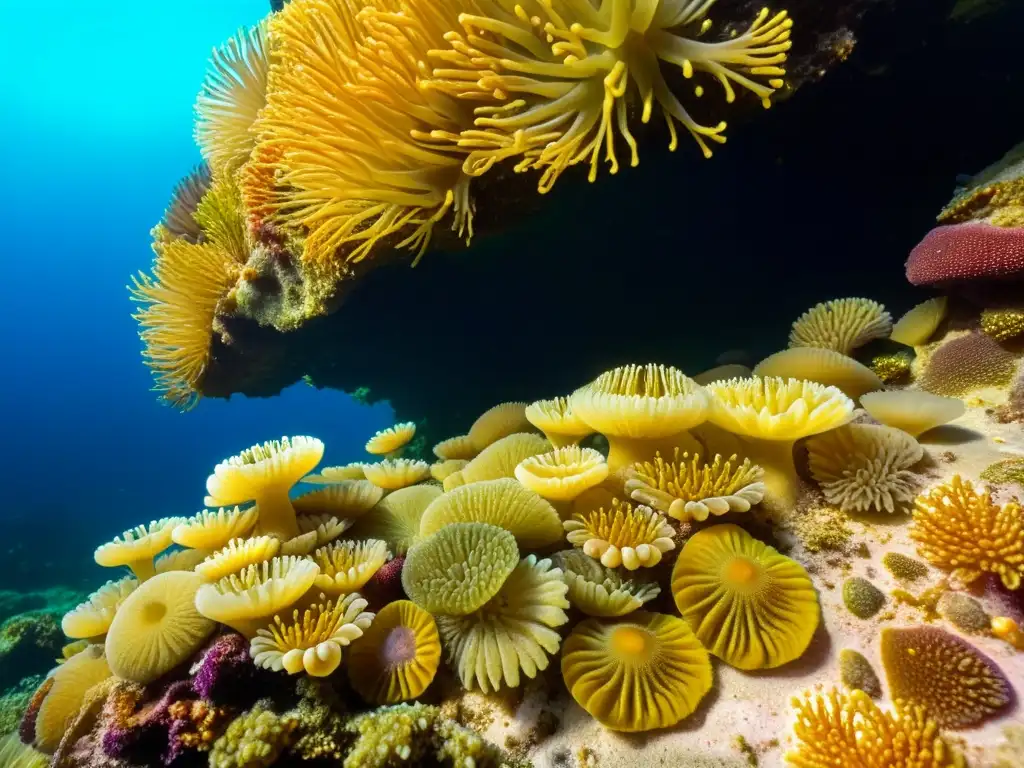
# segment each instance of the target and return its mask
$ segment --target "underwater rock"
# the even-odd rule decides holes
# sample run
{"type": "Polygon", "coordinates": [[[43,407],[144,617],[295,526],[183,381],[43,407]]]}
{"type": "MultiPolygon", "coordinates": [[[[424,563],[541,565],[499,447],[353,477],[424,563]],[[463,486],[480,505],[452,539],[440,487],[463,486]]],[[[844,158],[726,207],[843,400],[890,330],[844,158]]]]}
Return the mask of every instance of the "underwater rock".
{"type": "Polygon", "coordinates": [[[44,673],[53,666],[54,660],[60,657],[65,638],[60,628],[60,616],[50,612],[31,612],[11,617],[0,626],[0,690],[11,687],[28,674],[44,673]]]}

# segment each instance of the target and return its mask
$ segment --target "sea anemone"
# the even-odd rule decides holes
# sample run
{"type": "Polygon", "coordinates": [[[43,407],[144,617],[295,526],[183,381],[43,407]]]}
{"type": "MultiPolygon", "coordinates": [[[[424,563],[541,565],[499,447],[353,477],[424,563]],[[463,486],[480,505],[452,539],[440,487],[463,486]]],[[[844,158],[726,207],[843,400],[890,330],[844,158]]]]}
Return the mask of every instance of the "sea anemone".
{"type": "Polygon", "coordinates": [[[882,304],[863,298],[846,298],[819,303],[799,317],[792,326],[789,342],[790,347],[812,347],[828,349],[847,355],[857,348],[874,339],[888,337],[892,328],[891,317],[882,304]]]}
{"type": "Polygon", "coordinates": [[[749,377],[752,373],[751,369],[744,365],[733,363],[719,365],[693,376],[694,381],[703,386],[712,382],[734,378],[742,378],[749,377]]]}
{"type": "Polygon", "coordinates": [[[945,316],[947,308],[947,297],[937,297],[925,301],[915,306],[905,314],[894,324],[889,338],[896,342],[913,347],[924,345],[934,333],[945,316]]]}
{"type": "Polygon", "coordinates": [[[901,430],[914,437],[954,420],[963,415],[966,409],[963,401],[956,398],[946,397],[917,390],[897,390],[891,391],[869,393],[861,398],[861,404],[871,417],[883,424],[901,430]]]}
{"type": "Polygon", "coordinates": [[[89,689],[112,676],[102,645],[92,645],[51,671],[33,698],[34,717],[27,717],[22,728],[22,735],[31,738],[34,747],[47,754],[53,754],[77,717],[89,689]],[[29,731],[26,735],[26,725],[29,731]]]}
{"type": "Polygon", "coordinates": [[[212,583],[232,574],[237,573],[249,567],[269,560],[277,556],[281,548],[280,540],[270,536],[263,536],[246,539],[232,539],[225,547],[211,555],[195,567],[195,571],[204,581],[212,583]]]}
{"type": "Polygon", "coordinates": [[[196,549],[215,550],[224,547],[231,540],[246,535],[255,525],[258,518],[258,511],[255,506],[243,511],[237,506],[232,509],[221,508],[216,512],[205,510],[186,520],[173,529],[171,534],[173,542],[182,546],[196,549]]]}
{"type": "Polygon", "coordinates": [[[350,520],[341,520],[335,516],[327,514],[312,514],[308,515],[297,515],[296,521],[304,537],[315,533],[315,546],[323,546],[331,542],[351,527],[354,521],[350,520]]]}
{"type": "Polygon", "coordinates": [[[360,518],[346,534],[349,539],[381,539],[385,541],[392,552],[396,554],[405,554],[410,547],[421,539],[421,525],[424,514],[431,504],[442,495],[442,490],[432,485],[420,485],[397,490],[383,498],[372,511],[360,518]]]}
{"type": "Polygon", "coordinates": [[[572,410],[567,397],[559,397],[549,400],[540,400],[532,403],[525,409],[525,416],[532,425],[543,432],[545,436],[556,449],[574,445],[593,431],[572,410]]]}
{"type": "Polygon", "coordinates": [[[697,453],[692,456],[676,449],[673,462],[665,462],[658,453],[653,462],[638,463],[628,470],[625,490],[634,501],[647,505],[680,521],[705,521],[710,514],[718,516],[730,511],[745,512],[762,500],[764,493],[763,470],[746,459],[741,464],[735,454],[726,460],[716,454],[713,463],[707,464],[697,453]]]}
{"type": "Polygon", "coordinates": [[[384,490],[367,480],[355,480],[342,480],[318,490],[303,494],[293,499],[293,507],[298,515],[321,515],[326,514],[343,519],[359,518],[376,506],[384,496],[384,490]]]}
{"type": "Polygon", "coordinates": [[[389,554],[386,542],[374,539],[362,541],[350,541],[338,542],[315,551],[313,558],[321,570],[314,582],[314,587],[330,596],[339,596],[359,590],[389,558],[389,554]]]}
{"type": "Polygon", "coordinates": [[[629,614],[660,594],[660,588],[655,581],[624,579],[619,572],[603,565],[576,548],[557,553],[552,558],[553,563],[562,570],[564,580],[568,587],[568,599],[573,606],[589,616],[604,617],[617,617],[629,614]]]}
{"type": "Polygon", "coordinates": [[[663,515],[644,505],[635,506],[614,498],[609,512],[603,507],[588,513],[575,513],[572,520],[565,521],[563,525],[570,543],[581,548],[585,554],[599,560],[604,565],[611,568],[623,566],[630,570],[658,565],[664,553],[673,550],[675,531],[663,515]]]}
{"type": "Polygon", "coordinates": [[[414,437],[416,430],[415,422],[403,422],[378,432],[366,442],[365,448],[368,453],[376,455],[393,455],[400,450],[414,437]]]}
{"type": "MultiPolygon", "coordinates": [[[[363,635],[373,620],[375,614],[364,611],[368,603],[357,593],[351,593],[336,602],[317,603],[300,615],[298,610],[293,610],[291,623],[287,623],[277,614],[269,627],[258,630],[257,636],[250,641],[250,653],[257,666],[294,675],[304,671],[310,676],[325,677],[333,673],[341,664],[342,648],[363,635]]],[[[326,600],[326,596],[321,594],[321,600],[326,600]]]]}
{"type": "Polygon", "coordinates": [[[856,400],[866,393],[884,388],[883,382],[874,371],[851,357],[831,349],[808,346],[797,346],[776,353],[762,360],[753,370],[753,375],[810,381],[840,389],[849,397],[856,400]]]}
{"type": "Polygon", "coordinates": [[[193,571],[211,553],[207,549],[178,549],[157,557],[154,562],[154,572],[158,574],[174,571],[193,571]]]}
{"type": "Polygon", "coordinates": [[[367,480],[386,491],[392,491],[408,487],[420,482],[429,476],[429,466],[424,460],[398,459],[386,459],[376,463],[367,463],[362,466],[367,480]]]}
{"type": "Polygon", "coordinates": [[[88,599],[64,615],[61,624],[62,631],[70,638],[92,639],[99,638],[106,634],[119,608],[124,601],[139,585],[139,581],[129,576],[116,581],[109,581],[90,595],[88,599]]]}
{"type": "Polygon", "coordinates": [[[468,464],[468,460],[462,459],[448,459],[433,463],[430,468],[431,477],[438,482],[443,483],[446,478],[462,470],[468,464]]]}
{"type": "Polygon", "coordinates": [[[440,663],[441,653],[440,637],[433,616],[408,600],[399,600],[384,607],[376,616],[373,623],[363,636],[352,644],[348,664],[349,679],[353,687],[367,702],[378,705],[398,703],[419,697],[431,683],[440,663]]]}
{"type": "Polygon", "coordinates": [[[570,501],[585,491],[603,482],[608,476],[608,466],[604,456],[595,450],[571,444],[547,453],[525,459],[515,468],[515,476],[521,484],[543,497],[552,501],[570,501]]]}
{"type": "Polygon", "coordinates": [[[704,529],[690,538],[684,546],[673,569],[671,586],[676,605],[703,645],[713,654],[732,666],[746,670],[774,668],[800,657],[808,646],[819,622],[818,598],[809,576],[801,565],[754,538],[736,525],[724,524],[704,529]]]}
{"type": "Polygon", "coordinates": [[[472,446],[478,453],[501,439],[517,433],[528,433],[533,429],[526,416],[526,403],[520,402],[504,402],[492,407],[479,416],[471,426],[466,437],[472,446]]]}
{"type": "Polygon", "coordinates": [[[593,717],[608,728],[624,731],[643,731],[672,726],[691,714],[712,685],[712,668],[708,654],[684,620],[671,616],[640,611],[613,623],[590,618],[577,625],[565,640],[561,664],[562,675],[573,698],[593,717]]]}
{"type": "Polygon", "coordinates": [[[458,473],[461,484],[505,478],[514,478],[517,466],[526,459],[551,451],[552,445],[542,436],[532,433],[516,433],[500,438],[485,448],[458,473]]]}
{"type": "Polygon", "coordinates": [[[94,557],[96,563],[104,567],[128,566],[139,581],[143,581],[155,575],[154,557],[172,544],[172,532],[176,526],[183,522],[183,518],[175,517],[153,521],[147,525],[141,525],[124,533],[96,549],[94,557]]]}
{"type": "Polygon", "coordinates": [[[322,485],[335,484],[340,484],[350,481],[365,480],[364,462],[358,461],[344,465],[325,467],[320,468],[319,472],[302,477],[301,482],[305,483],[322,485]]]}
{"type": "Polygon", "coordinates": [[[463,460],[467,461],[475,457],[480,452],[474,446],[468,435],[462,435],[449,438],[438,443],[432,449],[434,453],[439,459],[446,460],[463,460]]]}

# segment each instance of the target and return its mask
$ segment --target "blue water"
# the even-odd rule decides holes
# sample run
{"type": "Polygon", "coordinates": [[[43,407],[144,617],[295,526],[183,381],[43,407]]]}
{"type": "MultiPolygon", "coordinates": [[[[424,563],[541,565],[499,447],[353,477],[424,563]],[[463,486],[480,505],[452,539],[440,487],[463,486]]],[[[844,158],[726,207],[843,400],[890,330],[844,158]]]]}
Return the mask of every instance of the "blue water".
{"type": "Polygon", "coordinates": [[[266,0],[186,0],[147,2],[53,0],[44,4],[4,2],[5,39],[0,51],[3,110],[0,132],[4,169],[0,197],[3,275],[0,279],[0,401],[4,441],[0,474],[5,490],[0,526],[23,536],[26,525],[58,526],[66,535],[61,548],[67,556],[80,550],[83,568],[88,567],[93,547],[128,526],[166,515],[192,514],[201,509],[205,479],[216,462],[256,442],[287,435],[312,434],[327,442],[326,464],[360,459],[365,438],[393,420],[388,405],[361,406],[342,393],[296,384],[277,398],[204,401],[187,414],[159,405],[140,357],[141,347],[125,285],[132,272],[150,265],[149,230],[160,218],[174,183],[201,159],[192,139],[192,109],[211,49],[229,37],[240,25],[253,23],[270,10],[266,0]]]}

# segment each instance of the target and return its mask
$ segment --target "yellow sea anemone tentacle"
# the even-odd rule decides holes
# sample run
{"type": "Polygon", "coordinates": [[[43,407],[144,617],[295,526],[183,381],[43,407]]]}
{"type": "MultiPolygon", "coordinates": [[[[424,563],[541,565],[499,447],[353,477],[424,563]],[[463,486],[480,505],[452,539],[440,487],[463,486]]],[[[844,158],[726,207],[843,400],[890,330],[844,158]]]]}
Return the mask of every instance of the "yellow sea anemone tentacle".
{"type": "Polygon", "coordinates": [[[675,531],[664,516],[644,505],[635,506],[613,498],[611,509],[607,511],[603,507],[586,513],[575,513],[574,519],[563,522],[569,543],[582,548],[585,553],[611,568],[622,566],[629,570],[635,570],[641,567],[653,567],[661,561],[664,552],[671,551],[675,546],[674,537],[675,531]]]}

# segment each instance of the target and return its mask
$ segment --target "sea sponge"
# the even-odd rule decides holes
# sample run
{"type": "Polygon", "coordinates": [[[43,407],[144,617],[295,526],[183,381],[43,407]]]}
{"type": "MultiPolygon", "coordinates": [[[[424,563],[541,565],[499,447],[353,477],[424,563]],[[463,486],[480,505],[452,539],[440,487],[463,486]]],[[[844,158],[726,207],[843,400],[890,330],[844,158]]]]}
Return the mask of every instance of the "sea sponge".
{"type": "Polygon", "coordinates": [[[800,657],[808,646],[819,622],[820,614],[817,595],[809,577],[801,565],[754,538],[738,526],[723,524],[704,529],[692,536],[683,547],[673,569],[671,586],[676,605],[704,646],[713,654],[732,666],[745,670],[774,668],[800,657]]]}
{"type": "Polygon", "coordinates": [[[449,459],[436,462],[430,466],[431,477],[435,480],[442,483],[448,477],[460,471],[468,464],[468,460],[462,459],[449,459]]]}
{"type": "Polygon", "coordinates": [[[930,299],[918,304],[906,313],[894,324],[890,335],[890,339],[901,344],[913,347],[924,345],[934,333],[946,315],[947,307],[947,300],[944,296],[930,299]]]}
{"type": "Polygon", "coordinates": [[[516,468],[523,460],[552,451],[552,445],[542,436],[532,433],[516,433],[498,439],[485,448],[459,472],[460,484],[505,478],[514,478],[516,468]]]}
{"type": "Polygon", "coordinates": [[[553,501],[570,501],[588,489],[602,483],[608,476],[609,470],[604,456],[594,449],[584,448],[572,444],[545,454],[524,459],[515,469],[515,476],[521,484],[543,497],[553,501]]]}
{"type": "Polygon", "coordinates": [[[414,437],[417,425],[413,422],[403,422],[378,432],[366,442],[365,448],[367,452],[376,455],[392,455],[401,450],[414,437]]]}
{"type": "Polygon", "coordinates": [[[763,501],[773,514],[786,514],[793,508],[800,482],[793,459],[793,445],[798,439],[827,431],[848,423],[854,417],[854,403],[841,390],[812,382],[771,377],[756,377],[710,383],[706,388],[711,396],[709,420],[725,430],[747,438],[743,447],[749,452],[749,458],[763,468],[766,497],[763,501]]]}
{"type": "Polygon", "coordinates": [[[112,672],[120,678],[145,684],[157,679],[192,656],[215,629],[215,623],[196,610],[196,595],[203,582],[198,574],[182,571],[175,571],[153,576],[125,599],[112,622],[105,641],[106,656],[112,672]]]}
{"type": "Polygon", "coordinates": [[[811,347],[828,349],[847,355],[857,348],[874,339],[887,337],[892,329],[892,320],[890,315],[880,303],[865,298],[843,298],[820,303],[804,313],[794,322],[789,339],[789,347],[811,347]]]}
{"type": "Polygon", "coordinates": [[[319,472],[302,477],[302,482],[312,484],[324,484],[343,483],[349,481],[365,480],[364,462],[358,461],[344,465],[325,467],[320,468],[319,472]]]}
{"type": "Polygon", "coordinates": [[[233,720],[222,735],[214,742],[209,758],[209,768],[266,768],[274,764],[279,756],[295,739],[295,732],[300,723],[298,716],[291,713],[280,715],[273,712],[270,701],[260,701],[251,709],[243,713],[233,720]]]}
{"type": "Polygon", "coordinates": [[[518,544],[524,549],[535,549],[557,542],[562,536],[562,523],[556,510],[544,499],[515,480],[508,478],[467,484],[435,498],[424,512],[420,521],[419,536],[426,537],[453,523],[460,522],[475,522],[486,523],[505,529],[514,535],[518,544]]]}
{"type": "Polygon", "coordinates": [[[207,506],[219,506],[254,501],[258,509],[259,520],[254,533],[275,536],[287,541],[300,535],[289,493],[292,487],[315,467],[323,457],[324,446],[321,440],[312,437],[298,436],[257,444],[218,464],[206,482],[208,496],[204,499],[207,506]]]}
{"type": "Polygon", "coordinates": [[[966,408],[962,400],[916,390],[895,390],[867,394],[861,398],[861,404],[871,417],[887,426],[902,430],[913,437],[917,437],[931,429],[957,419],[965,413],[966,408]]]}
{"type": "Polygon", "coordinates": [[[618,617],[631,613],[660,594],[660,588],[655,581],[625,580],[617,570],[608,568],[579,550],[573,549],[557,553],[551,558],[554,565],[560,568],[568,588],[567,596],[571,604],[589,616],[604,617],[618,617]]]}
{"type": "Polygon", "coordinates": [[[79,712],[88,690],[111,676],[111,671],[104,654],[103,645],[92,645],[50,672],[34,698],[40,698],[31,726],[31,737],[35,748],[47,754],[53,754],[79,712]]]}
{"type": "Polygon", "coordinates": [[[1015,308],[1000,308],[998,309],[987,309],[982,312],[980,319],[980,326],[983,332],[997,341],[1003,341],[1024,335],[1024,310],[1015,308]]]}
{"type": "Polygon", "coordinates": [[[377,614],[373,623],[363,636],[352,644],[348,662],[348,676],[353,687],[363,699],[372,704],[393,704],[419,697],[431,683],[440,663],[441,653],[440,637],[433,616],[408,600],[400,600],[387,605],[377,614]]]}
{"type": "Polygon", "coordinates": [[[664,553],[675,548],[675,531],[663,515],[644,505],[635,506],[615,498],[609,511],[603,507],[586,513],[575,513],[572,519],[563,523],[569,543],[581,548],[585,554],[601,561],[603,565],[612,568],[622,565],[629,570],[635,570],[641,567],[653,567],[660,562],[664,553]]]}
{"type": "Polygon", "coordinates": [[[141,525],[124,533],[96,549],[94,559],[97,564],[106,567],[128,566],[139,581],[144,581],[155,574],[154,561],[155,556],[172,545],[172,530],[182,522],[184,518],[174,517],[151,522],[147,525],[141,525]]]}
{"type": "Polygon", "coordinates": [[[201,586],[196,595],[195,606],[201,614],[213,620],[227,625],[249,637],[272,616],[289,608],[309,591],[319,573],[319,567],[310,560],[294,556],[278,556],[268,561],[248,566],[239,573],[227,576],[216,582],[201,586]]]}
{"type": "Polygon", "coordinates": [[[438,443],[432,449],[434,453],[439,459],[446,460],[463,460],[468,461],[475,457],[479,452],[473,445],[468,435],[462,435],[449,438],[438,443]]]}
{"type": "Polygon", "coordinates": [[[314,582],[315,588],[331,596],[339,596],[360,590],[389,558],[386,541],[374,539],[338,542],[315,551],[313,558],[321,570],[314,582]]]}
{"type": "Polygon", "coordinates": [[[794,732],[798,740],[797,749],[786,754],[786,762],[798,768],[833,768],[837,766],[863,766],[867,768],[966,768],[966,761],[942,737],[937,723],[929,718],[921,707],[898,707],[893,713],[881,710],[865,691],[855,690],[845,695],[833,688],[826,695],[806,693],[803,699],[793,698],[792,703],[796,713],[794,732]]]}
{"type": "Polygon", "coordinates": [[[90,595],[88,599],[64,615],[61,624],[62,631],[69,637],[87,639],[99,638],[106,634],[119,608],[124,601],[139,585],[139,581],[131,577],[125,577],[116,581],[109,581],[90,595]]]}
{"type": "Polygon", "coordinates": [[[465,615],[479,609],[495,596],[519,562],[518,550],[514,536],[506,530],[485,523],[469,522],[446,525],[409,551],[402,572],[402,583],[405,593],[418,605],[433,614],[465,615]]]}
{"type": "Polygon", "coordinates": [[[513,689],[521,683],[520,672],[532,679],[549,665],[548,654],[557,653],[561,638],[555,628],[569,621],[565,611],[570,606],[565,597],[567,589],[560,570],[552,567],[550,560],[530,555],[519,562],[496,594],[479,608],[463,615],[437,615],[438,628],[450,662],[455,669],[464,687],[470,689],[479,687],[485,694],[504,685],[513,689]]]}
{"type": "Polygon", "coordinates": [[[233,539],[242,537],[254,527],[258,518],[258,511],[255,506],[243,511],[237,506],[232,509],[221,508],[216,512],[205,510],[177,525],[171,532],[172,540],[179,545],[195,549],[216,550],[225,546],[233,539]]]}
{"type": "Polygon", "coordinates": [[[687,430],[704,422],[707,416],[708,399],[704,389],[677,369],[666,366],[649,364],[619,367],[603,373],[589,384],[575,391],[569,400],[574,413],[594,430],[603,434],[609,441],[608,464],[611,472],[652,457],[659,448],[674,449],[687,430]]]}
{"type": "Polygon", "coordinates": [[[942,286],[952,283],[976,280],[1000,280],[1017,278],[1024,273],[1024,228],[1004,228],[981,222],[967,222],[951,225],[939,226],[929,231],[922,241],[912,250],[906,263],[906,275],[909,282],[918,286],[942,286]]]}
{"type": "Polygon", "coordinates": [[[643,731],[672,726],[691,714],[712,685],[712,668],[708,654],[684,620],[668,615],[639,611],[613,623],[590,618],[577,625],[565,640],[561,664],[562,675],[573,698],[593,717],[607,727],[622,731],[643,731]]]}
{"type": "Polygon", "coordinates": [[[946,592],[941,595],[936,606],[939,614],[962,632],[971,633],[985,633],[991,628],[991,619],[989,615],[978,601],[968,595],[958,592],[946,592]]]}
{"type": "Polygon", "coordinates": [[[442,495],[442,490],[432,485],[420,485],[397,490],[384,497],[371,512],[360,518],[347,533],[347,538],[358,539],[383,539],[394,554],[405,554],[407,550],[421,538],[421,520],[429,506],[442,495]]]}
{"type": "Polygon", "coordinates": [[[842,592],[843,602],[849,612],[862,619],[868,619],[877,613],[885,603],[885,595],[869,581],[861,577],[853,577],[846,580],[843,585],[842,592]]]}
{"type": "Polygon", "coordinates": [[[851,649],[843,649],[839,655],[840,682],[849,689],[862,691],[872,698],[879,698],[882,692],[880,680],[868,660],[860,653],[851,649]]]}
{"type": "Polygon", "coordinates": [[[883,566],[894,576],[898,579],[906,581],[914,581],[928,575],[928,566],[899,552],[887,552],[882,559],[883,566]]]}
{"type": "Polygon", "coordinates": [[[980,473],[981,479],[996,484],[1006,484],[1013,483],[1024,486],[1024,458],[1012,458],[993,463],[980,473]]]}
{"type": "Polygon", "coordinates": [[[293,507],[298,515],[315,515],[326,514],[343,519],[358,518],[376,506],[383,498],[384,490],[367,480],[342,480],[321,489],[300,495],[293,500],[293,507]]]}
{"type": "Polygon", "coordinates": [[[492,407],[479,416],[470,427],[467,436],[469,442],[478,453],[503,438],[519,433],[531,433],[532,426],[525,414],[527,404],[523,402],[505,402],[492,407]]]}
{"type": "Polygon", "coordinates": [[[545,436],[556,449],[576,444],[583,438],[589,435],[593,430],[572,411],[568,397],[558,397],[553,399],[535,401],[526,407],[525,416],[532,425],[543,432],[545,436]]]}
{"type": "Polygon", "coordinates": [[[921,389],[935,394],[953,397],[962,397],[980,389],[1004,387],[1010,383],[1017,368],[1017,358],[988,335],[978,332],[971,332],[945,342],[931,354],[917,382],[921,389]]]}
{"type": "Polygon", "coordinates": [[[994,662],[964,640],[935,627],[920,626],[907,628],[883,628],[881,638],[881,652],[891,696],[895,700],[924,708],[931,719],[944,728],[963,728],[975,725],[999,714],[1008,706],[1012,698],[1012,690],[1008,682],[994,662]]]}
{"type": "Polygon", "coordinates": [[[735,454],[726,459],[717,454],[710,465],[697,454],[692,455],[675,449],[673,462],[665,462],[659,453],[652,462],[637,463],[627,471],[625,489],[633,500],[647,505],[680,521],[704,521],[712,514],[718,516],[730,511],[745,512],[762,500],[764,493],[763,470],[746,459],[741,464],[735,454]]]}
{"type": "Polygon", "coordinates": [[[829,349],[810,346],[797,346],[776,353],[762,360],[752,371],[755,376],[805,380],[837,388],[853,399],[858,399],[865,393],[882,389],[883,382],[874,371],[846,354],[829,349]]]}
{"type": "Polygon", "coordinates": [[[0,739],[0,764],[6,768],[49,768],[50,758],[27,745],[21,743],[17,734],[12,733],[0,739]]]}
{"type": "Polygon", "coordinates": [[[368,463],[363,465],[363,470],[367,480],[381,488],[387,491],[402,489],[420,482],[429,476],[429,465],[423,460],[397,459],[386,459],[376,463],[368,463]]]}
{"type": "Polygon", "coordinates": [[[951,480],[921,495],[916,499],[910,536],[917,544],[918,553],[933,565],[952,570],[954,577],[964,583],[971,583],[988,571],[998,575],[1007,589],[1019,589],[1024,572],[1024,512],[1019,502],[1014,500],[1002,505],[992,503],[989,490],[977,491],[970,481],[955,475],[951,480]]]}
{"type": "Polygon", "coordinates": [[[810,471],[829,503],[839,506],[845,512],[883,511],[892,513],[913,499],[919,484],[918,475],[910,469],[924,457],[924,450],[915,439],[903,431],[883,426],[859,424],[849,424],[813,438],[807,442],[810,471]]]}
{"type": "Polygon", "coordinates": [[[321,593],[321,602],[314,605],[301,615],[297,609],[292,612],[292,622],[287,623],[277,614],[269,627],[260,629],[250,644],[250,653],[257,666],[294,675],[304,671],[310,676],[325,677],[333,673],[340,665],[342,658],[342,648],[361,636],[373,620],[375,614],[364,611],[368,602],[357,593],[353,592],[334,603],[321,593]]]}
{"type": "Polygon", "coordinates": [[[209,167],[204,161],[175,185],[170,203],[165,211],[161,224],[171,238],[182,238],[191,243],[197,243],[203,234],[201,228],[195,217],[195,213],[202,198],[210,187],[211,179],[209,167]]]}
{"type": "Polygon", "coordinates": [[[231,574],[240,572],[249,566],[270,560],[278,554],[281,547],[281,540],[268,536],[246,539],[235,539],[229,542],[226,547],[208,557],[195,568],[195,572],[206,582],[215,582],[231,574]]]}

